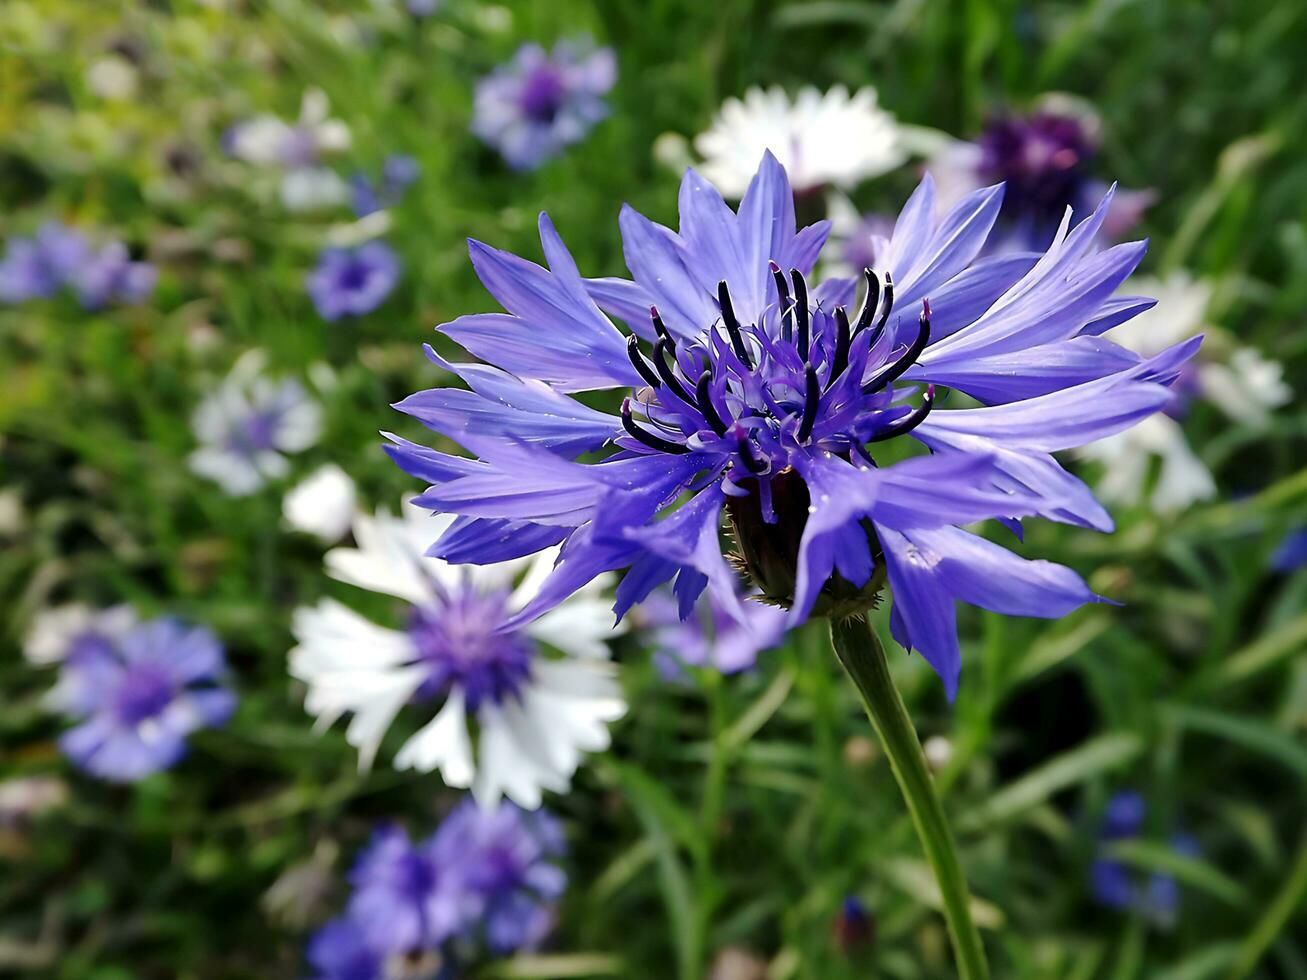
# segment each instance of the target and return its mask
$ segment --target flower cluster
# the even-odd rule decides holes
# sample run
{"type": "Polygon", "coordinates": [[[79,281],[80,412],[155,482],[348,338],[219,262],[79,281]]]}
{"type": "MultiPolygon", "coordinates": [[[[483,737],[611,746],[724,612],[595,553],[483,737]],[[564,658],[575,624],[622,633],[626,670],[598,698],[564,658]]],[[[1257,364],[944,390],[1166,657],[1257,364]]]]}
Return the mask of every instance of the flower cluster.
{"type": "Polygon", "coordinates": [[[77,721],[60,739],[61,750],[80,768],[107,781],[132,782],[173,765],[184,755],[187,737],[198,729],[222,725],[235,709],[236,697],[219,683],[224,667],[223,649],[214,634],[204,627],[190,627],[168,618],[131,625],[131,614],[123,609],[88,615],[65,611],[37,623],[28,645],[29,659],[60,664],[60,677],[47,699],[50,707],[77,721]],[[64,641],[55,649],[57,636],[64,641]]]}
{"type": "Polygon", "coordinates": [[[352,712],[345,736],[360,752],[360,765],[370,766],[384,736],[403,706],[411,701],[426,721],[394,757],[397,768],[440,772],[448,785],[470,789],[482,805],[493,805],[503,795],[530,809],[540,806],[542,790],[564,791],[583,754],[608,747],[608,725],[626,712],[604,642],[614,631],[600,593],[603,579],[546,612],[524,616],[522,611],[534,605],[554,559],[549,551],[534,558],[507,557],[493,564],[459,565],[425,555],[431,536],[452,525],[452,518],[433,518],[408,505],[401,515],[357,516],[353,527],[357,548],[337,548],[326,554],[326,569],[333,578],[403,601],[402,629],[382,628],[331,598],[296,612],[293,626],[298,645],[290,654],[290,672],[309,686],[305,707],[325,725],[352,712]],[[476,729],[476,753],[468,724],[476,729]],[[551,657],[546,647],[565,655],[551,657]]]}
{"type": "MultiPolygon", "coordinates": [[[[1173,876],[1163,873],[1141,876],[1109,853],[1112,844],[1142,838],[1147,818],[1147,806],[1142,796],[1134,791],[1122,791],[1112,797],[1105,810],[1099,836],[1099,852],[1090,869],[1090,883],[1094,900],[1107,907],[1136,912],[1158,925],[1166,927],[1173,925],[1178,914],[1180,895],[1179,885],[1173,876]]],[[[1194,859],[1198,854],[1198,843],[1188,834],[1176,833],[1170,836],[1168,846],[1177,856],[1194,859]]]]}
{"type": "Polygon", "coordinates": [[[905,647],[919,649],[954,695],[961,665],[954,610],[957,599],[1007,614],[1056,617],[1097,598],[1070,568],[1021,558],[961,526],[994,517],[1016,530],[1027,515],[1108,531],[1112,521],[1086,488],[1050,455],[1123,430],[1171,402],[1169,387],[1199,342],[1183,342],[1147,360],[1105,338],[1105,333],[1152,305],[1147,299],[1114,295],[1145,253],[1143,243],[1096,247],[1112,194],[1073,229],[1068,211],[1045,253],[980,258],[1003,201],[1003,187],[982,188],[939,216],[930,177],[917,188],[896,221],[880,270],[865,269],[862,299],[851,279],[808,283],[828,231],[825,223],[797,229],[792,192],[783,167],[768,153],[736,212],[692,169],[681,184],[679,233],[626,209],[620,220],[631,279],[583,279],[549,219],[541,215],[540,232],[548,269],[473,241],[471,259],[480,279],[508,312],[466,315],[439,328],[487,365],[444,364],[471,388],[424,391],[397,406],[478,455],[477,460],[451,456],[392,437],[388,450],[401,467],[430,484],[418,504],[458,518],[436,542],[433,554],[488,563],[561,544],[558,561],[520,617],[535,616],[604,572],[628,569],[616,593],[619,616],[671,579],[684,616],[709,582],[739,615],[732,572],[719,541],[721,521],[728,518],[741,559],[761,592],[788,607],[791,626],[814,614],[846,615],[867,609],[887,583],[893,597],[891,632],[905,647]],[[614,417],[567,397],[571,392],[617,388],[631,391],[614,417]],[[979,407],[939,410],[946,385],[979,401],[979,407]],[[624,320],[633,333],[623,336],[604,311],[624,320]],[[914,442],[930,454],[901,458],[914,442]]]}
{"type": "Polygon", "coordinates": [[[53,298],[67,288],[87,310],[97,310],[113,303],[140,304],[153,292],[157,276],[155,266],[132,260],[126,246],[120,242],[111,242],[97,248],[79,231],[56,222],[46,222],[32,238],[11,238],[0,262],[0,302],[16,303],[53,298]]]}
{"type": "Polygon", "coordinates": [[[290,469],[285,454],[300,452],[317,442],[321,427],[321,409],[299,382],[292,379],[275,381],[264,374],[265,357],[257,349],[242,356],[223,383],[200,403],[191,423],[201,446],[190,457],[191,470],[218,483],[228,495],[245,496],[257,491],[267,480],[283,478],[290,469]]]}
{"type": "Polygon", "coordinates": [[[401,964],[423,976],[451,976],[455,964],[537,947],[554,925],[553,905],[565,890],[566,876],[557,863],[565,851],[560,825],[545,811],[526,812],[506,803],[487,811],[466,800],[426,839],[415,844],[403,829],[391,826],[378,830],[350,874],[352,893],[346,914],[323,927],[309,943],[308,958],[319,980],[384,980],[401,964]]]}
{"type": "Polygon", "coordinates": [[[616,58],[611,48],[593,49],[589,42],[563,42],[548,52],[534,43],[522,46],[512,60],[478,82],[475,95],[472,133],[500,153],[509,166],[517,170],[532,170],[578,141],[609,112],[604,97],[616,81],[616,58]]]}

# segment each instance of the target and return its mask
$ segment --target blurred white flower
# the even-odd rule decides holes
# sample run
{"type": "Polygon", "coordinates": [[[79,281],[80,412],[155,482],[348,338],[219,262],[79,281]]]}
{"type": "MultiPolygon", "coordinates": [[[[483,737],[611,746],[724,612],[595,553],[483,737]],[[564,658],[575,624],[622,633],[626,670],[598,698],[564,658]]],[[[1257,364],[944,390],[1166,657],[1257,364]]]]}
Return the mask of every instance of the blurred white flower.
{"type": "Polygon", "coordinates": [[[283,515],[288,525],[295,529],[315,536],[327,542],[337,541],[347,533],[354,517],[356,492],[354,483],[342,469],[334,464],[326,464],[315,471],[288,492],[283,500],[283,515]]]}
{"type": "Polygon", "coordinates": [[[1129,285],[1131,293],[1155,298],[1156,305],[1108,332],[1106,336],[1114,342],[1146,357],[1156,354],[1175,343],[1201,332],[1204,328],[1206,311],[1212,297],[1212,288],[1207,282],[1193,279],[1187,272],[1181,271],[1162,279],[1141,276],[1132,278],[1129,285]]]}
{"type": "Polygon", "coordinates": [[[793,100],[779,87],[749,89],[742,99],[727,98],[709,129],[695,138],[695,148],[703,158],[702,175],[727,197],[742,197],[766,150],[770,150],[785,168],[794,191],[802,192],[829,185],[846,189],[898,167],[908,158],[895,118],[878,105],[876,89],[867,87],[851,95],[842,85],[823,93],[812,87],[803,88],[793,100]]]}
{"type": "Polygon", "coordinates": [[[9,537],[15,537],[27,527],[27,516],[21,494],[15,487],[0,491],[0,534],[9,537]]]}
{"type": "Polygon", "coordinates": [[[220,386],[203,400],[194,415],[192,425],[200,446],[190,457],[191,470],[218,483],[229,496],[245,496],[257,491],[267,480],[284,477],[290,468],[284,454],[300,452],[317,442],[321,427],[321,408],[294,379],[275,381],[263,375],[264,359],[261,352],[253,349],[241,357],[220,386]]]}
{"type": "Polygon", "coordinates": [[[543,790],[565,791],[584,753],[601,751],[609,745],[608,725],[627,710],[604,643],[614,633],[611,610],[600,594],[608,579],[605,575],[539,618],[520,624],[512,618],[534,598],[554,564],[557,549],[489,566],[453,565],[425,555],[430,541],[452,524],[453,516],[435,516],[408,504],[401,515],[357,516],[353,529],[358,548],[338,548],[325,555],[326,571],[336,579],[408,602],[404,629],[380,627],[334,599],[296,611],[292,626],[299,645],[290,652],[290,674],[308,685],[305,707],[324,727],[351,712],[345,738],[360,751],[360,767],[370,766],[385,734],[404,705],[414,701],[428,720],[400,749],[394,762],[398,769],[439,770],[447,785],[468,788],[484,807],[506,796],[528,810],[540,806],[543,790]],[[564,655],[547,655],[542,643],[564,655]],[[468,724],[476,729],[475,751],[468,724]]]}
{"type": "Polygon", "coordinates": [[[1105,475],[1095,486],[1096,494],[1106,503],[1135,505],[1143,501],[1145,487],[1153,459],[1160,461],[1156,482],[1148,499],[1151,509],[1160,514],[1169,514],[1215,496],[1216,486],[1208,469],[1189,447],[1182,428],[1175,420],[1163,414],[1156,414],[1145,419],[1129,430],[1081,448],[1077,453],[1083,458],[1102,463],[1105,475]]]}
{"type": "Polygon", "coordinates": [[[1292,399],[1292,390],[1284,379],[1284,368],[1279,362],[1266,358],[1254,348],[1239,348],[1232,353],[1227,364],[1213,363],[1202,365],[1199,374],[1199,384],[1202,394],[1220,408],[1232,419],[1256,426],[1266,425],[1272,409],[1285,405],[1292,399]]]}
{"type": "Polygon", "coordinates": [[[227,152],[233,157],[252,164],[282,168],[281,195],[284,206],[290,211],[305,211],[337,206],[346,202],[349,196],[348,187],[338,175],[320,163],[325,156],[347,150],[351,144],[350,131],[345,123],[329,116],[329,102],[322,90],[310,89],[304,93],[299,119],[292,125],[271,114],[261,115],[235,125],[227,132],[224,142],[227,152]]]}
{"type": "Polygon", "coordinates": [[[134,97],[138,87],[138,73],[135,67],[125,59],[110,55],[98,60],[88,68],[86,79],[88,87],[98,97],[112,101],[125,101],[134,97]]]}
{"type": "Polygon", "coordinates": [[[36,615],[25,639],[23,652],[30,663],[43,666],[55,665],[79,656],[98,653],[112,647],[118,639],[134,626],[137,620],[134,610],[124,605],[101,610],[97,610],[83,604],[69,604],[44,610],[36,615]]]}
{"type": "Polygon", "coordinates": [[[939,772],[949,765],[954,755],[954,747],[952,743],[947,737],[940,735],[933,735],[926,739],[922,747],[927,762],[932,771],[939,772]]]}
{"type": "Polygon", "coordinates": [[[348,185],[338,174],[326,167],[306,167],[287,172],[281,179],[280,193],[283,205],[288,211],[302,213],[337,207],[346,203],[349,198],[348,185]]]}
{"type": "Polygon", "coordinates": [[[43,813],[61,806],[67,802],[69,795],[67,784],[53,776],[33,776],[10,779],[0,782],[0,827],[24,824],[43,813]]]}

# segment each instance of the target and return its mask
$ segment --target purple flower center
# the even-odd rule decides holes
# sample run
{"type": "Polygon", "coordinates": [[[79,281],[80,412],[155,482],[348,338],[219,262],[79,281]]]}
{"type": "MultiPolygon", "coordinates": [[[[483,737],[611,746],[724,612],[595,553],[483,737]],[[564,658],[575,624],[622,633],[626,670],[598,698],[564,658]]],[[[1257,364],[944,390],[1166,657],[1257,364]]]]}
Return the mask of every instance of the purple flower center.
{"type": "Polygon", "coordinates": [[[763,516],[772,522],[771,483],[787,469],[795,450],[816,446],[843,455],[855,454],[874,463],[865,445],[904,435],[926,418],[934,402],[934,387],[928,386],[919,408],[897,403],[893,383],[911,367],[930,339],[930,310],[927,302],[915,324],[893,317],[893,284],[864,269],[868,290],[862,310],[852,319],[842,306],[830,313],[809,304],[806,280],[794,269],[788,282],[774,261],[770,266],[780,300],[778,314],[769,310],[759,323],[746,325],[738,321],[726,282],[719,284],[720,322],[690,342],[671,336],[656,309],[650,310],[657,339],[651,358],[642,352],[634,335],[628,340],[628,355],[649,387],[622,405],[622,422],[628,436],[618,444],[637,452],[706,453],[724,458],[728,488],[756,484],[763,516]]]}
{"type": "Polygon", "coordinates": [[[175,695],[175,687],[172,680],[163,668],[152,664],[135,664],[130,667],[121,684],[116,696],[114,706],[117,717],[126,726],[135,727],[161,714],[171,703],[175,695]]]}
{"type": "Polygon", "coordinates": [[[498,633],[495,628],[507,618],[508,591],[502,590],[483,594],[466,585],[444,596],[432,605],[413,608],[409,623],[409,633],[430,673],[418,691],[418,698],[438,696],[456,687],[463,693],[468,711],[475,711],[485,700],[497,704],[516,696],[530,675],[530,665],[535,652],[535,645],[520,633],[498,633]]]}
{"type": "Polygon", "coordinates": [[[281,423],[282,415],[281,411],[255,411],[242,420],[232,431],[229,437],[229,448],[238,454],[251,456],[274,448],[277,431],[281,423]]]}
{"type": "Polygon", "coordinates": [[[1094,146],[1081,121],[1072,117],[1040,112],[1028,118],[1008,118],[996,120],[989,125],[978,141],[981,152],[980,175],[985,182],[1007,182],[1003,210],[1010,216],[1025,216],[1040,221],[1057,221],[1066,206],[1077,202],[1086,173],[1086,163],[1094,155],[1094,146]]]}
{"type": "Polygon", "coordinates": [[[566,82],[561,72],[552,64],[544,63],[531,70],[524,79],[520,97],[520,105],[524,114],[533,121],[541,123],[549,123],[553,121],[564,104],[567,94],[566,82]]]}
{"type": "Polygon", "coordinates": [[[339,272],[338,285],[342,290],[351,291],[357,291],[366,287],[373,272],[372,265],[355,256],[351,257],[339,272]]]}
{"type": "Polygon", "coordinates": [[[287,135],[279,150],[279,155],[283,166],[289,169],[296,169],[309,166],[317,160],[316,138],[312,130],[304,127],[295,127],[287,135]]]}

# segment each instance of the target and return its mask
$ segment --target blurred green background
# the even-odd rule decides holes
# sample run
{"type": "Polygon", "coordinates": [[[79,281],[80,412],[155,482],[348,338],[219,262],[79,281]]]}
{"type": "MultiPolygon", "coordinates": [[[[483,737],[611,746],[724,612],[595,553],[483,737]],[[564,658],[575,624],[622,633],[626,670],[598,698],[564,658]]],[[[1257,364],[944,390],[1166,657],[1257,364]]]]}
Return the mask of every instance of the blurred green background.
{"type": "MultiPolygon", "coordinates": [[[[1104,120],[1099,176],[1158,192],[1145,220],[1149,274],[1185,269],[1214,286],[1206,320],[1283,365],[1295,393],[1307,384],[1307,6],[1293,2],[1000,2],[481,2],[453,0],[421,20],[386,2],[5,0],[0,12],[0,237],[30,234],[47,217],[112,232],[161,269],[151,302],[87,314],[70,298],[0,309],[0,778],[53,773],[68,782],[68,802],[31,823],[0,829],[0,976],[109,979],[301,976],[304,935],[341,904],[343,869],[382,817],[430,829],[456,798],[435,778],[381,768],[361,776],[339,730],[317,737],[286,669],[291,608],[343,590],[323,577],[319,545],[281,530],[281,484],[235,500],[188,470],[192,409],[245,349],[261,347],[278,370],[310,380],[326,411],[325,438],[295,460],[295,475],[332,461],[354,476],[367,506],[392,505],[415,488],[380,452],[378,428],[421,439],[418,427],[386,406],[440,378],[419,351],[436,323],[491,306],[465,257],[467,235],[536,258],[535,213],[547,209],[587,275],[623,273],[616,217],[622,202],[674,225],[677,176],[652,153],[658,136],[702,132],[723,100],[753,85],[874,85],[898,120],[970,138],[989,115],[1059,90],[1087,98],[1104,120]],[[214,627],[227,646],[242,704],[228,728],[199,734],[182,765],[128,789],[77,776],[57,754],[58,723],[40,705],[51,678],[22,660],[22,636],[40,608],[70,599],[180,615],[214,627]],[[354,322],[324,324],[302,285],[340,214],[288,214],[219,143],[228,125],[266,111],[293,120],[306,87],[321,87],[354,136],[337,169],[375,172],[389,153],[411,153],[423,173],[390,220],[404,278],[381,309],[354,322]],[[468,134],[472,85],[520,45],[589,33],[618,52],[611,115],[582,143],[532,174],[511,173],[468,134]],[[125,98],[96,93],[89,69],[108,56],[128,61],[137,83],[125,98]]],[[[1307,412],[1297,397],[1263,425],[1242,424],[1200,404],[1184,420],[1190,444],[1218,479],[1219,498],[1170,517],[1118,507],[1112,536],[1045,524],[1029,529],[1030,552],[1069,564],[1125,607],[1094,606],[1052,624],[961,613],[965,671],[955,706],[919,659],[890,654],[922,736],[946,736],[953,750],[938,779],[960,840],[996,977],[1198,980],[1215,976],[1307,979],[1307,572],[1277,573],[1268,560],[1287,531],[1307,518],[1307,412]],[[1181,913],[1168,930],[1092,904],[1086,880],[1103,803],[1123,786],[1145,794],[1157,837],[1180,825],[1201,843],[1197,859],[1142,845],[1124,859],[1181,881],[1181,913]]],[[[495,964],[484,975],[765,978],[948,977],[952,966],[923,860],[889,771],[816,626],[740,677],[698,671],[686,685],[664,682],[633,639],[617,647],[632,708],[610,751],[581,770],[570,794],[550,801],[568,827],[570,886],[547,959],[495,964]],[[832,926],[850,893],[875,917],[875,939],[842,945],[832,926]]],[[[911,166],[861,185],[854,198],[867,209],[895,210],[917,177],[911,166]]]]}

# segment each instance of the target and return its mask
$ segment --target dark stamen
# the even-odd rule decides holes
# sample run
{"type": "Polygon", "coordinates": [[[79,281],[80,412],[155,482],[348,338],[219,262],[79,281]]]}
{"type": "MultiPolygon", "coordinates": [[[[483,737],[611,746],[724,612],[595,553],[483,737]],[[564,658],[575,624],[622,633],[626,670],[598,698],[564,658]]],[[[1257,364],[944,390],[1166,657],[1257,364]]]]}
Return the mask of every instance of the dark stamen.
{"type": "Polygon", "coordinates": [[[631,437],[648,447],[661,452],[677,454],[688,454],[689,450],[684,446],[663,439],[638,427],[632,417],[629,398],[624,398],[621,408],[621,415],[623,428],[631,437]]]}
{"type": "Polygon", "coordinates": [[[700,411],[713,430],[719,435],[724,435],[727,430],[726,424],[718,412],[710,397],[709,387],[711,379],[711,371],[705,371],[696,382],[695,389],[695,399],[700,411]]]}
{"type": "Polygon", "coordinates": [[[918,335],[911,345],[900,358],[888,367],[884,369],[862,388],[863,394],[871,394],[881,390],[896,380],[908,370],[920,355],[929,342],[930,332],[930,308],[928,300],[923,300],[923,309],[920,315],[918,335]]]}
{"type": "Polygon", "coordinates": [[[638,338],[634,335],[630,335],[627,342],[627,353],[632,364],[643,380],[653,389],[658,389],[662,383],[660,379],[639,348],[638,338]]]}
{"type": "Polygon", "coordinates": [[[870,327],[880,300],[880,281],[874,272],[869,268],[864,268],[863,275],[867,285],[867,290],[862,309],[859,315],[856,327],[851,335],[855,338],[870,327]]]}
{"type": "Polygon", "coordinates": [[[737,356],[748,370],[752,370],[754,366],[750,355],[741,332],[741,327],[732,306],[727,281],[721,280],[718,287],[718,297],[724,324],[730,337],[732,345],[737,356]]]}
{"type": "Polygon", "coordinates": [[[859,457],[869,464],[872,468],[878,468],[878,465],[868,449],[862,443],[855,443],[854,448],[859,457]]]}
{"type": "Polygon", "coordinates": [[[779,304],[778,310],[781,324],[781,335],[783,340],[788,342],[792,339],[791,302],[788,285],[780,266],[773,260],[768,263],[777,289],[779,304]]]}
{"type": "Polygon", "coordinates": [[[800,356],[805,362],[808,358],[809,350],[810,312],[808,306],[808,298],[806,282],[800,272],[796,269],[791,269],[791,278],[794,288],[795,299],[794,306],[794,316],[797,327],[797,349],[800,356]]]}
{"type": "Polygon", "coordinates": [[[935,399],[935,385],[929,384],[923,396],[922,404],[908,415],[891,424],[868,440],[871,443],[882,442],[906,434],[921,424],[931,412],[935,399]]]}
{"type": "Polygon", "coordinates": [[[874,344],[879,337],[885,326],[894,304],[894,286],[890,272],[886,270],[885,277],[882,310],[869,344],[874,344]]]}
{"type": "Polygon", "coordinates": [[[655,345],[653,362],[659,376],[676,395],[688,404],[693,405],[694,401],[684,386],[675,375],[667,356],[670,350],[674,351],[674,344],[666,337],[662,337],[655,345]]]}
{"type": "Polygon", "coordinates": [[[827,380],[828,388],[839,378],[847,367],[851,339],[850,322],[844,307],[837,307],[834,313],[837,327],[836,345],[827,380]]]}
{"type": "Polygon", "coordinates": [[[797,440],[801,443],[805,443],[811,435],[815,424],[821,392],[815,368],[810,364],[805,366],[805,397],[803,413],[797,435],[797,440]]]}
{"type": "Polygon", "coordinates": [[[657,309],[656,306],[650,306],[650,312],[653,326],[656,334],[661,340],[665,340],[670,348],[675,351],[675,341],[668,330],[657,309]]]}
{"type": "Polygon", "coordinates": [[[743,464],[746,470],[755,475],[761,475],[769,470],[770,466],[766,459],[755,455],[753,445],[745,432],[740,431],[737,436],[738,450],[743,464]]]}

